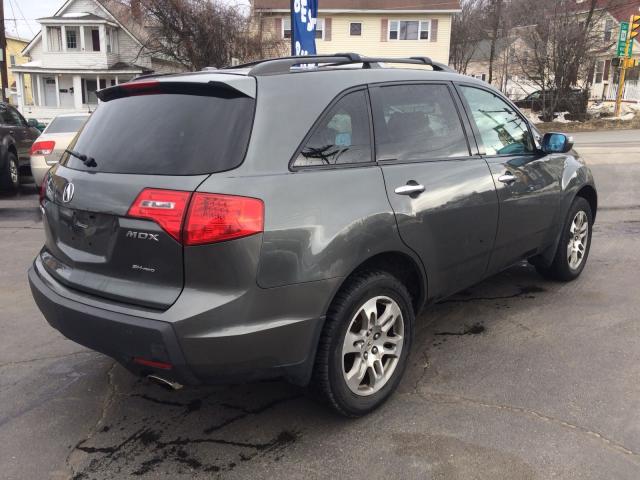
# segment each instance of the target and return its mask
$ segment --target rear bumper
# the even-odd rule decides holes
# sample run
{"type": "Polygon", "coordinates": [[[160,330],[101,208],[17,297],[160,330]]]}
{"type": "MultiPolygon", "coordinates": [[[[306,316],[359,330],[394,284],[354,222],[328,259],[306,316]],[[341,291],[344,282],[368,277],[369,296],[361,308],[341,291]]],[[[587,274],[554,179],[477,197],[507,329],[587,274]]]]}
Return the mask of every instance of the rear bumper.
{"type": "MultiPolygon", "coordinates": [[[[29,270],[28,277],[34,299],[49,324],[69,339],[113,358],[134,373],[143,376],[154,374],[185,385],[237,382],[282,377],[300,386],[308,383],[312,371],[317,343],[324,320],[322,316],[292,320],[285,319],[264,321],[243,319],[233,307],[230,312],[227,305],[219,312],[215,309],[199,315],[165,321],[123,313],[122,303],[117,309],[107,309],[95,306],[95,297],[86,303],[77,300],[78,291],[66,296],[65,287],[46,274],[38,260],[29,270]],[[135,357],[172,364],[171,370],[141,366],[132,362],[135,357]],[[227,326],[216,330],[217,317],[223,315],[228,323],[230,316],[237,322],[238,327],[232,330],[227,326]],[[194,323],[200,326],[196,332],[193,328],[194,323]],[[203,322],[203,315],[208,317],[209,321],[203,322]]],[[[303,294],[307,286],[289,286],[289,291],[271,292],[271,296],[284,297],[303,294]]],[[[263,293],[253,296],[257,302],[263,293]]]]}
{"type": "Polygon", "coordinates": [[[28,277],[33,297],[48,323],[66,337],[75,342],[113,358],[138,375],[157,374],[178,383],[192,385],[200,383],[187,366],[172,325],[166,322],[156,321],[109,311],[82,304],[59,295],[50,288],[36,272],[35,267],[30,267],[28,277]],[[134,356],[171,364],[171,370],[155,369],[140,366],[133,363],[134,356]]]}
{"type": "Polygon", "coordinates": [[[34,181],[38,187],[42,184],[44,177],[52,165],[47,164],[43,156],[32,156],[30,160],[31,173],[34,179],[34,181]]]}

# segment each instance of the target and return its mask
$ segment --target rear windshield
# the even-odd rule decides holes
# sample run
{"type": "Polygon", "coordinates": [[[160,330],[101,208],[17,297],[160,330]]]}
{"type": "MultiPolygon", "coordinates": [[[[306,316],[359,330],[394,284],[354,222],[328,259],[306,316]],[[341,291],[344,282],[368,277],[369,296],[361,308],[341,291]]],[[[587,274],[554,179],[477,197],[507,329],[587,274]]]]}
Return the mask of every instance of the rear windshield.
{"type": "Polygon", "coordinates": [[[87,116],[69,116],[65,117],[58,117],[54,118],[50,124],[46,127],[46,133],[74,133],[79,131],[89,117],[87,116]]]}
{"type": "Polygon", "coordinates": [[[70,146],[71,150],[94,159],[97,166],[88,167],[76,157],[65,153],[61,163],[72,169],[113,173],[171,175],[193,175],[219,172],[237,167],[243,160],[251,132],[255,99],[221,89],[219,96],[206,96],[182,94],[159,94],[125,97],[101,103],[79,134],[75,143],[70,146]]]}

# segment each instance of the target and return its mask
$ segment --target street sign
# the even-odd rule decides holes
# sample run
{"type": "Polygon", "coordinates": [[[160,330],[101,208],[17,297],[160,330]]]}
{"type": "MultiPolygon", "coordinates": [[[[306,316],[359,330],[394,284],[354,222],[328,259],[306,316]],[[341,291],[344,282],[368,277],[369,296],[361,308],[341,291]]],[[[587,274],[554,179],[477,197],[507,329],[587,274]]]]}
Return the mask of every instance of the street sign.
{"type": "Polygon", "coordinates": [[[626,42],[628,34],[629,28],[629,22],[620,22],[620,31],[617,49],[617,56],[622,57],[626,56],[625,54],[626,42]]]}

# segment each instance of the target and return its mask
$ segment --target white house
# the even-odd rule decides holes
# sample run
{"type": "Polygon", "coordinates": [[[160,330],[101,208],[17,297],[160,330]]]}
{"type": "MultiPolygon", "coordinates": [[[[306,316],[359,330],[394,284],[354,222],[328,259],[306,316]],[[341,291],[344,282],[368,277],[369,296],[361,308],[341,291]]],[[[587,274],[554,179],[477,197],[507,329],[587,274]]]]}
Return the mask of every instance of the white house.
{"type": "Polygon", "coordinates": [[[19,108],[25,116],[47,120],[58,114],[93,110],[98,102],[95,92],[102,88],[124,82],[142,74],[153,73],[168,73],[183,70],[178,65],[151,53],[144,47],[149,38],[149,28],[144,25],[137,2],[133,0],[126,5],[117,0],[67,0],[53,16],[38,19],[42,29],[23,50],[23,55],[30,57],[28,62],[12,68],[16,81],[19,108]],[[25,84],[29,84],[33,99],[29,102],[25,93],[25,84]]]}

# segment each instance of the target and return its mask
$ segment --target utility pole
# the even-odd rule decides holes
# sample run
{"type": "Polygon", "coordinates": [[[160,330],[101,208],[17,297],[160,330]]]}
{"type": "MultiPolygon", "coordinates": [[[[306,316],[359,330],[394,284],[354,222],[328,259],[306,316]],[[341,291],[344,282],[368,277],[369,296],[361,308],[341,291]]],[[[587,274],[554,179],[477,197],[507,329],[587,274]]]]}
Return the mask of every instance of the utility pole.
{"type": "MultiPolygon", "coordinates": [[[[628,31],[624,45],[624,51],[622,52],[621,67],[619,78],[619,82],[616,100],[614,115],[616,117],[620,116],[621,110],[621,106],[625,81],[626,70],[632,66],[631,51],[635,37],[637,37],[640,32],[640,15],[632,15],[627,26],[628,31]]],[[[621,25],[622,30],[625,25],[621,25]]]]}
{"type": "Polygon", "coordinates": [[[501,19],[502,13],[502,0],[493,0],[494,6],[493,12],[494,16],[494,20],[492,32],[492,36],[490,46],[489,70],[488,79],[488,83],[492,85],[493,77],[493,69],[495,58],[496,43],[500,26],[501,19]]]}
{"type": "Polygon", "coordinates": [[[8,88],[8,78],[6,56],[6,40],[4,16],[4,0],[0,0],[0,43],[1,55],[0,59],[1,63],[0,68],[0,79],[2,86],[2,101],[7,102],[7,97],[6,93],[8,88]]]}

